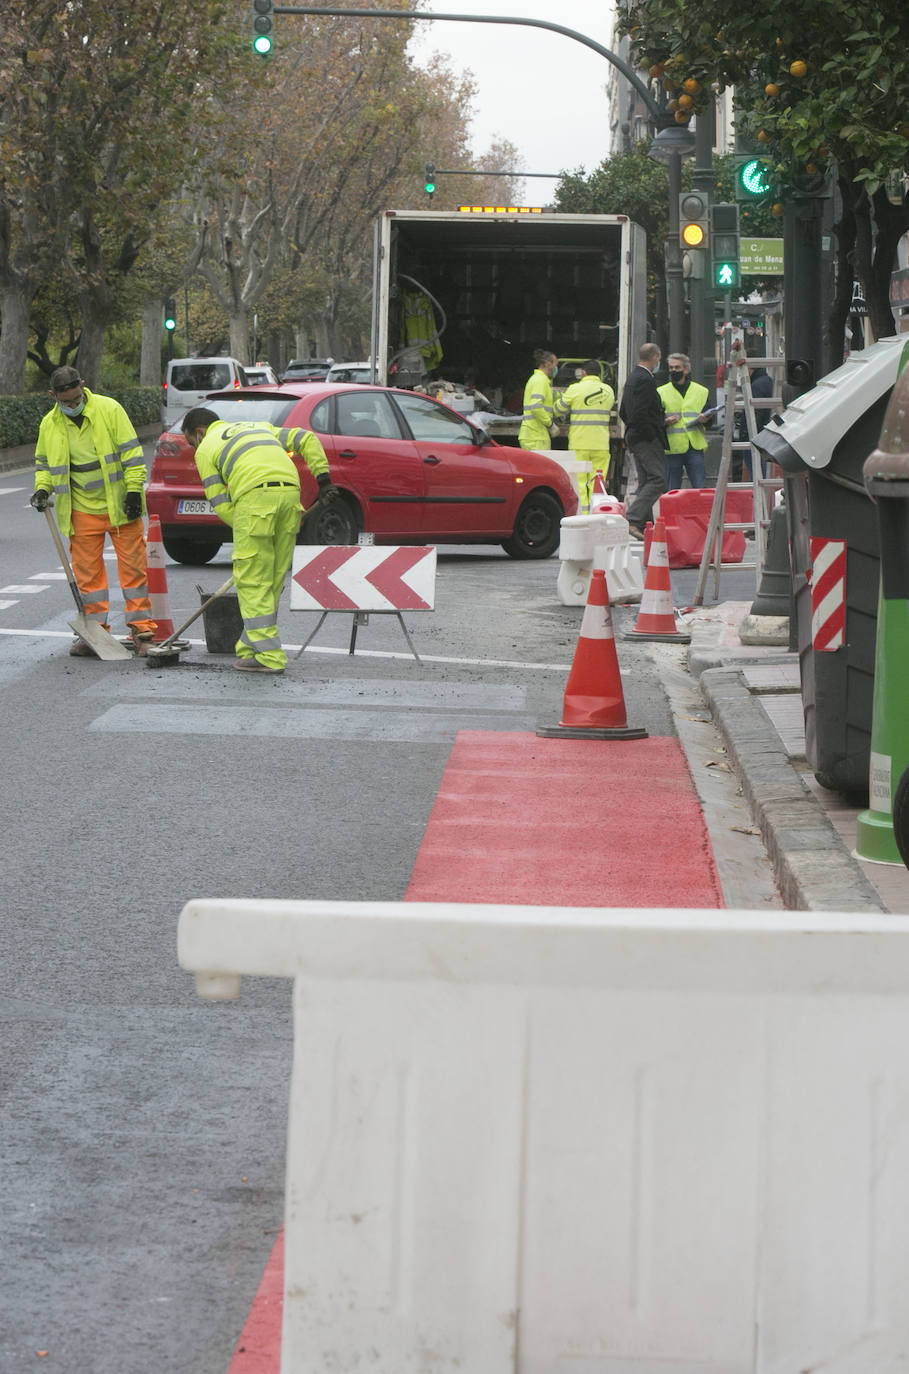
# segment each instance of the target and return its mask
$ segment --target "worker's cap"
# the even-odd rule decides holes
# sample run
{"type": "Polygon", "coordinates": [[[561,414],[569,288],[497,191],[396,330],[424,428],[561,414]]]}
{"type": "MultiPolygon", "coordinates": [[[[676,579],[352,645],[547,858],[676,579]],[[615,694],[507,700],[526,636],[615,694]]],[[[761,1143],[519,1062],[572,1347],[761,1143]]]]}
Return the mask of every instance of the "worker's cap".
{"type": "Polygon", "coordinates": [[[78,369],[70,366],[63,366],[56,369],[52,374],[50,380],[51,389],[57,393],[63,392],[81,384],[81,378],[78,369]]]}

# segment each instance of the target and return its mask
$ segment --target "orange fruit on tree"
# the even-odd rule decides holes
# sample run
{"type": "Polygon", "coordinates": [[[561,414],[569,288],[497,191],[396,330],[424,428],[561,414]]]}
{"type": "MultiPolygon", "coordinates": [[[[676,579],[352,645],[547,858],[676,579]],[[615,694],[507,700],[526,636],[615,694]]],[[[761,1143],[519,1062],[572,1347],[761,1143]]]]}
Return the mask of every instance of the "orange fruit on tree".
{"type": "Polygon", "coordinates": [[[807,73],[807,64],[801,60],[797,60],[792,62],[789,68],[790,75],[798,79],[803,78],[807,73]]]}
{"type": "Polygon", "coordinates": [[[674,116],[676,122],[681,124],[683,123],[687,123],[690,117],[690,112],[684,109],[677,109],[674,116]]]}
{"type": "Polygon", "coordinates": [[[782,217],[785,208],[783,202],[775,202],[771,208],[771,215],[776,218],[782,217]]]}
{"type": "Polygon", "coordinates": [[[676,89],[676,84],[672,78],[666,75],[663,79],[661,84],[666,91],[672,91],[676,89]]]}
{"type": "Polygon", "coordinates": [[[901,123],[898,129],[898,133],[903,137],[909,139],[909,123],[901,123]]]}
{"type": "Polygon", "coordinates": [[[770,82],[765,86],[764,90],[766,95],[771,98],[775,97],[779,94],[780,88],[776,83],[770,82]]]}
{"type": "Polygon", "coordinates": [[[679,107],[679,102],[677,99],[673,99],[668,102],[668,108],[670,112],[674,113],[679,107]]]}
{"type": "Polygon", "coordinates": [[[665,68],[662,63],[656,63],[649,68],[649,75],[655,79],[660,77],[663,75],[665,68]]]}
{"type": "Polygon", "coordinates": [[[683,93],[678,99],[678,104],[683,109],[689,110],[693,107],[694,103],[693,97],[687,93],[683,93]]]}
{"type": "Polygon", "coordinates": [[[818,170],[816,164],[812,162],[808,162],[805,166],[805,171],[810,175],[816,174],[818,170]]]}
{"type": "Polygon", "coordinates": [[[762,130],[757,133],[757,140],[762,143],[766,143],[770,141],[770,135],[766,131],[762,130]]]}
{"type": "Polygon", "coordinates": [[[696,78],[690,77],[683,82],[683,84],[685,91],[693,95],[698,93],[702,87],[700,83],[696,78]]]}

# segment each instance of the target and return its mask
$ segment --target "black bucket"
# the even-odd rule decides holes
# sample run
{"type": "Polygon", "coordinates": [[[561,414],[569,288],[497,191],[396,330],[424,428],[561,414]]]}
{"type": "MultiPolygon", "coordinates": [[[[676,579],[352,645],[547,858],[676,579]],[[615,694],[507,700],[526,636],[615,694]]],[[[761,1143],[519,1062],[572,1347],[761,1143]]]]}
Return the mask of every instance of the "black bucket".
{"type": "MultiPolygon", "coordinates": [[[[230,590],[217,598],[202,612],[206,649],[211,654],[234,654],[237,642],[243,630],[243,623],[236,590],[230,590]]],[[[205,602],[213,593],[204,591],[197,586],[201,602],[205,602]]]]}

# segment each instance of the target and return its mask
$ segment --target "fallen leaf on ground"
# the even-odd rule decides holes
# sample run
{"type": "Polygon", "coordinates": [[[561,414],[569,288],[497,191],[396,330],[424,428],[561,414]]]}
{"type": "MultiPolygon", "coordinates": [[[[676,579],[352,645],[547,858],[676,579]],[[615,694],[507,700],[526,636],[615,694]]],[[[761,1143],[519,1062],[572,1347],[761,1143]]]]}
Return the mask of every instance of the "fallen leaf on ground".
{"type": "Polygon", "coordinates": [[[705,765],[705,767],[727,772],[731,773],[733,770],[730,764],[724,761],[708,761],[705,765]]]}
{"type": "Polygon", "coordinates": [[[748,827],[744,826],[736,826],[734,825],[729,827],[731,831],[744,834],[751,835],[760,836],[762,832],[759,827],[752,826],[748,827]]]}

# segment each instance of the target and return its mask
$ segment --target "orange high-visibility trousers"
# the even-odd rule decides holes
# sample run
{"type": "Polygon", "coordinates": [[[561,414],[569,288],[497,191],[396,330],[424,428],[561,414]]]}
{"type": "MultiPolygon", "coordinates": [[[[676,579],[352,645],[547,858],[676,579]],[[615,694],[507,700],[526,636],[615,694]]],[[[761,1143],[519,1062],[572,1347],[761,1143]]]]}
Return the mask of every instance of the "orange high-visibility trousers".
{"type": "Polygon", "coordinates": [[[113,525],[107,514],[95,514],[73,510],[72,517],[73,530],[70,540],[70,554],[74,575],[84,602],[86,617],[108,627],[109,593],[103,553],[105,537],[109,533],[117,556],[118,576],[124,599],[126,624],[140,633],[155,631],[156,623],[151,617],[151,608],[148,590],[144,523],[141,518],[120,526],[113,525]]]}

